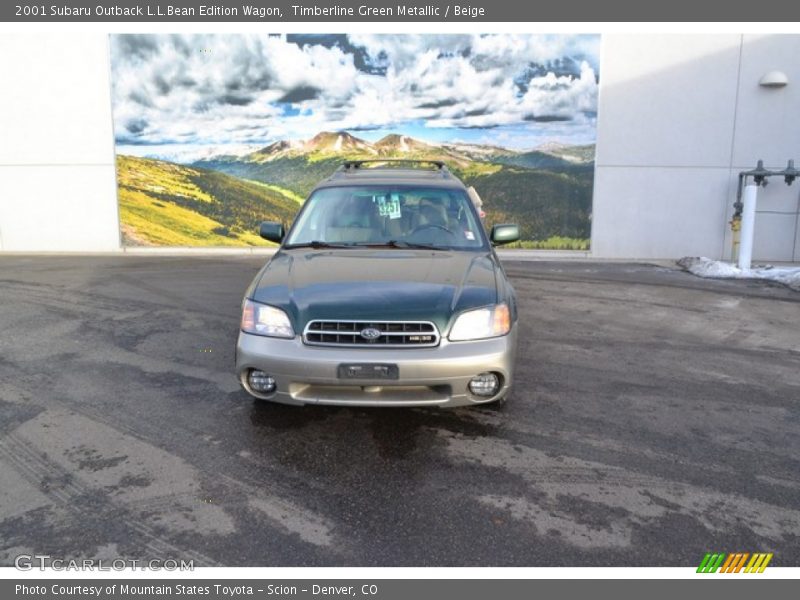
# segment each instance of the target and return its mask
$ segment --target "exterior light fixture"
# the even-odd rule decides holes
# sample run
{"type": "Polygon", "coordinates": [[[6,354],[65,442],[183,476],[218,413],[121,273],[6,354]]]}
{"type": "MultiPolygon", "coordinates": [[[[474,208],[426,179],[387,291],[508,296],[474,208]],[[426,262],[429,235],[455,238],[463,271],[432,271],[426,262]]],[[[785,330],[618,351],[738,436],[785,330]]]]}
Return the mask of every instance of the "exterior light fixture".
{"type": "Polygon", "coordinates": [[[785,87],[788,83],[788,78],[786,74],[781,71],[776,70],[772,70],[762,76],[759,82],[759,86],[770,88],[780,88],[785,87]]]}

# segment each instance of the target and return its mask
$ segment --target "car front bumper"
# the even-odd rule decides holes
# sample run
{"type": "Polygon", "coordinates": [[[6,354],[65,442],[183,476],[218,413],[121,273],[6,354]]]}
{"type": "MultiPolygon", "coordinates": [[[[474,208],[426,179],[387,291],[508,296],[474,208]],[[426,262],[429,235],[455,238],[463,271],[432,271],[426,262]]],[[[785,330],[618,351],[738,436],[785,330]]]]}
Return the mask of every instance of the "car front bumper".
{"type": "Polygon", "coordinates": [[[304,344],[300,336],[290,339],[269,338],[240,332],[237,345],[236,368],[240,382],[246,391],[256,398],[289,404],[316,404],[354,406],[466,406],[496,401],[506,396],[512,385],[517,333],[516,323],[508,335],[492,339],[464,342],[450,342],[444,337],[438,346],[429,348],[358,348],[313,346],[304,344]],[[340,379],[337,374],[340,364],[392,363],[398,367],[399,377],[393,380],[373,379],[340,379]],[[499,375],[501,382],[499,391],[492,397],[476,397],[469,390],[468,385],[473,376],[491,371],[499,375]],[[263,371],[275,378],[276,390],[269,394],[261,394],[249,388],[246,375],[252,368],[263,371]]]}

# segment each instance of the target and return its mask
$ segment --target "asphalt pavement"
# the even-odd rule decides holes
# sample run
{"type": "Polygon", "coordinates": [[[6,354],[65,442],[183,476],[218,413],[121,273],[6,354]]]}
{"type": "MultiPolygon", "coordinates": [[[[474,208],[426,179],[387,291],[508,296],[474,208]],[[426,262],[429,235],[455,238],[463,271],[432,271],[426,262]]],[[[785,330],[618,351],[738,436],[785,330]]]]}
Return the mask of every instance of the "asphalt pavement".
{"type": "Polygon", "coordinates": [[[240,390],[232,368],[242,294],[264,257],[116,257],[0,256],[0,565],[10,565],[20,553],[67,558],[179,558],[203,565],[248,566],[505,566],[697,565],[706,552],[774,552],[773,565],[798,566],[800,555],[800,293],[762,281],[706,281],[665,266],[571,261],[505,263],[519,296],[521,325],[516,390],[504,406],[458,409],[364,409],[280,406],[253,401],[240,390]]]}

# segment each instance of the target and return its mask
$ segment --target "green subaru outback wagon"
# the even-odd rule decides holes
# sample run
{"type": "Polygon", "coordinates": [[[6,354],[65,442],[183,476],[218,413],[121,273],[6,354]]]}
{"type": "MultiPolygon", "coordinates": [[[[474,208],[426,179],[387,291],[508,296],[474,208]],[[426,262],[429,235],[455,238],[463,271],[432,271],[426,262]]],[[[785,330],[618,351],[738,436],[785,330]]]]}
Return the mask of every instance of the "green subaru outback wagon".
{"type": "Polygon", "coordinates": [[[495,225],[488,236],[464,185],[439,161],[349,161],[313,190],[287,233],[280,223],[262,222],[260,236],[280,244],[280,248],[255,277],[245,295],[236,355],[236,368],[242,387],[255,398],[283,403],[364,406],[462,406],[496,401],[506,397],[512,385],[517,336],[517,308],[514,291],[492,246],[518,240],[517,225],[495,225]]]}

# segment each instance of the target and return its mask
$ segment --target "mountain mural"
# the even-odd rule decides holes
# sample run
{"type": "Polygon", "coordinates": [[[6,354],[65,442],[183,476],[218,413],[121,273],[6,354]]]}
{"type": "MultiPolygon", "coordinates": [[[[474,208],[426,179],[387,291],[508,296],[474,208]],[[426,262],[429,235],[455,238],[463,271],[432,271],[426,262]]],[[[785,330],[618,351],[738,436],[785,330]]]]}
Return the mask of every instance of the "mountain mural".
{"type": "Polygon", "coordinates": [[[522,247],[587,249],[589,243],[600,68],[600,36],[595,34],[465,33],[455,35],[358,33],[272,34],[263,31],[237,34],[111,34],[110,39],[111,88],[122,234],[126,245],[262,245],[255,230],[260,219],[278,219],[288,224],[313,187],[336,170],[345,159],[439,159],[483,197],[487,225],[512,221],[521,225],[522,247]]]}

